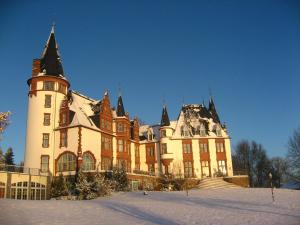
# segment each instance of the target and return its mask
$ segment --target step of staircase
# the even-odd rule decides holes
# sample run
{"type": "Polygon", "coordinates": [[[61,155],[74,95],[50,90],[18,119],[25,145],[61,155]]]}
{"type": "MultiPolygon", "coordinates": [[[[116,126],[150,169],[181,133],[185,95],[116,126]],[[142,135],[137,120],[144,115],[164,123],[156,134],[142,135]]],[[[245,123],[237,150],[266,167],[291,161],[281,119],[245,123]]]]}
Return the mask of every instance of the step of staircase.
{"type": "Polygon", "coordinates": [[[239,188],[241,187],[234,184],[224,181],[223,178],[205,178],[201,180],[198,186],[199,189],[217,189],[234,188],[239,188]]]}

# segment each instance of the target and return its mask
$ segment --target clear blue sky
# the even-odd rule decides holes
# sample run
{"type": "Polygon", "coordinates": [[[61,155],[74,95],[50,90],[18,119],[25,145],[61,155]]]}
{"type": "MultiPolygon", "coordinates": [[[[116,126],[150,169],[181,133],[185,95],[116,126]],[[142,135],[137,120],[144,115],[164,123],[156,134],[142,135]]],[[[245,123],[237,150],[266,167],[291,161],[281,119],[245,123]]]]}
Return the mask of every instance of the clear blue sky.
{"type": "Polygon", "coordinates": [[[32,60],[40,56],[50,31],[52,22],[56,22],[56,36],[59,46],[65,73],[71,84],[71,88],[96,99],[102,98],[104,91],[109,90],[112,103],[116,105],[119,84],[120,84],[125,108],[132,116],[137,115],[144,121],[151,124],[160,122],[163,100],[165,99],[171,119],[176,119],[183,101],[187,103],[202,103],[203,98],[207,104],[211,88],[221,121],[226,122],[232,138],[233,148],[240,139],[255,140],[263,144],[270,156],[285,156],[288,138],[300,124],[299,86],[300,82],[300,1],[224,1],[142,1],[39,1],[35,1],[8,1],[0,3],[0,67],[1,71],[0,112],[9,110],[13,113],[10,124],[0,144],[5,151],[11,145],[15,152],[17,162],[23,159],[24,154],[28,89],[26,81],[31,75],[32,60]]]}

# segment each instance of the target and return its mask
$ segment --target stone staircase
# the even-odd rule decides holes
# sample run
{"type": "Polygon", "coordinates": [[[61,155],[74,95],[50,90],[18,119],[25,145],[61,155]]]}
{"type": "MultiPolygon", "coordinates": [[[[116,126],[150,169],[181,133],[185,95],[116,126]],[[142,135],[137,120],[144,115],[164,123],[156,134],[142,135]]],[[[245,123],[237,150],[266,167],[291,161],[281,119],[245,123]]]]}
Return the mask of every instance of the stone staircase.
{"type": "Polygon", "coordinates": [[[234,188],[241,188],[241,187],[231,183],[224,181],[222,177],[217,177],[219,178],[205,178],[201,180],[198,186],[199,189],[217,189],[234,188]]]}

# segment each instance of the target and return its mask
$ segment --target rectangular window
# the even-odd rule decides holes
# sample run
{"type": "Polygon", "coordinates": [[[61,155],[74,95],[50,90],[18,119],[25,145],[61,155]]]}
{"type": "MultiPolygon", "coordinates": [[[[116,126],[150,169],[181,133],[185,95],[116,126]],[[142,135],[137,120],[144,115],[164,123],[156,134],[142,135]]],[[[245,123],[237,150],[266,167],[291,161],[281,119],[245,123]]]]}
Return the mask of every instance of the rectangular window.
{"type": "Polygon", "coordinates": [[[124,141],[121,139],[119,139],[118,142],[118,150],[119,152],[123,152],[124,150],[124,141]]]}
{"type": "Polygon", "coordinates": [[[49,156],[47,155],[42,155],[41,158],[41,172],[48,172],[49,166],[49,156]]]}
{"type": "Polygon", "coordinates": [[[207,153],[208,151],[208,144],[206,143],[201,143],[199,144],[200,152],[201,153],[207,153]]]}
{"type": "Polygon", "coordinates": [[[117,123],[117,132],[121,132],[120,133],[124,132],[125,128],[124,130],[124,124],[122,123],[117,123]]]}
{"type": "Polygon", "coordinates": [[[122,169],[126,170],[127,166],[127,160],[122,159],[118,159],[117,161],[117,165],[118,169],[122,169]]]}
{"type": "Polygon", "coordinates": [[[167,145],[168,144],[164,143],[162,144],[161,145],[161,153],[163,154],[167,154],[167,145]]]}
{"type": "Polygon", "coordinates": [[[61,140],[60,145],[62,147],[67,147],[67,142],[68,144],[67,139],[67,131],[63,130],[65,131],[61,131],[60,136],[61,134],[60,138],[61,136],[60,142],[61,140]]]}
{"type": "Polygon", "coordinates": [[[50,113],[44,113],[44,120],[43,125],[45,126],[49,126],[50,124],[50,113]]]}
{"type": "Polygon", "coordinates": [[[49,146],[49,133],[43,133],[42,147],[44,148],[48,148],[49,146]]]}
{"type": "Polygon", "coordinates": [[[52,81],[44,81],[43,86],[43,90],[48,91],[54,91],[54,82],[52,81]]]}
{"type": "Polygon", "coordinates": [[[58,91],[62,93],[65,93],[66,87],[65,85],[60,83],[59,86],[59,90],[58,91]]]}
{"type": "Polygon", "coordinates": [[[112,139],[111,137],[102,135],[101,140],[101,148],[104,150],[112,151],[112,139]]]}
{"type": "Polygon", "coordinates": [[[111,170],[112,168],[112,159],[107,157],[102,157],[101,160],[101,169],[104,170],[111,170]]]}
{"type": "Polygon", "coordinates": [[[185,178],[189,178],[193,177],[193,166],[191,161],[188,161],[184,162],[184,174],[185,178]]]}
{"type": "Polygon", "coordinates": [[[45,102],[44,107],[47,108],[51,108],[51,95],[45,95],[45,102]]]}
{"type": "Polygon", "coordinates": [[[218,160],[218,168],[219,172],[220,172],[225,175],[226,173],[226,164],[224,160],[220,160],[219,162],[218,160]]]}
{"type": "Polygon", "coordinates": [[[224,143],[222,142],[217,142],[216,145],[216,151],[219,152],[224,152],[224,143]]]}
{"type": "Polygon", "coordinates": [[[202,176],[205,177],[210,176],[209,167],[209,162],[207,161],[201,161],[202,176]]]}
{"type": "Polygon", "coordinates": [[[162,130],[161,132],[161,136],[162,138],[166,137],[166,130],[162,130]]]}
{"type": "Polygon", "coordinates": [[[148,170],[150,173],[154,173],[155,171],[155,165],[153,164],[148,164],[148,170]]]}
{"type": "Polygon", "coordinates": [[[155,147],[151,146],[149,147],[148,148],[148,156],[152,156],[151,157],[155,156],[154,149],[154,148],[155,147]]]}
{"type": "Polygon", "coordinates": [[[188,154],[192,153],[191,148],[191,144],[189,143],[183,143],[183,153],[188,154]]]}

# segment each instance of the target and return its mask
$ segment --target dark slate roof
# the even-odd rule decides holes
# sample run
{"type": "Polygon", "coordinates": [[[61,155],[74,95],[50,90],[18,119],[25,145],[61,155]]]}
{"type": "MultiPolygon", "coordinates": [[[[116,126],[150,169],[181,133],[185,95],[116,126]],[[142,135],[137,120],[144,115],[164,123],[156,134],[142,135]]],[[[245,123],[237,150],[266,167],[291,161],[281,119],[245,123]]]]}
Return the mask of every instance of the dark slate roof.
{"type": "Polygon", "coordinates": [[[166,106],[164,106],[163,109],[162,113],[161,122],[160,126],[170,126],[170,121],[168,115],[166,106]]]}
{"type": "Polygon", "coordinates": [[[116,112],[118,117],[120,117],[125,116],[125,112],[123,104],[122,98],[123,97],[119,96],[117,104],[117,110],[116,112]]]}
{"type": "Polygon", "coordinates": [[[57,44],[55,38],[54,30],[52,27],[52,30],[50,34],[50,36],[45,47],[43,54],[40,60],[41,63],[40,68],[40,72],[44,72],[44,70],[47,75],[56,76],[63,76],[64,74],[63,69],[58,51],[57,44]]]}
{"type": "Polygon", "coordinates": [[[199,113],[202,118],[208,118],[208,119],[212,117],[205,105],[200,105],[200,109],[199,113]]]}
{"type": "Polygon", "coordinates": [[[71,110],[69,110],[69,122],[71,123],[75,115],[75,112],[71,110]]]}
{"type": "Polygon", "coordinates": [[[214,121],[215,122],[220,123],[220,120],[216,110],[214,102],[212,97],[211,96],[209,103],[209,111],[214,121]]]}
{"type": "Polygon", "coordinates": [[[98,114],[94,114],[96,115],[89,116],[89,117],[93,122],[96,126],[96,127],[100,128],[100,115],[98,114]]]}

